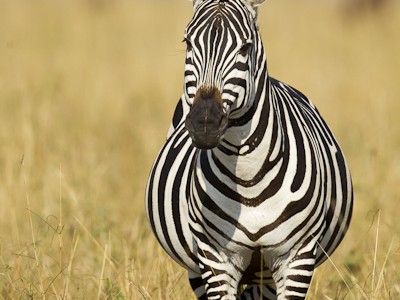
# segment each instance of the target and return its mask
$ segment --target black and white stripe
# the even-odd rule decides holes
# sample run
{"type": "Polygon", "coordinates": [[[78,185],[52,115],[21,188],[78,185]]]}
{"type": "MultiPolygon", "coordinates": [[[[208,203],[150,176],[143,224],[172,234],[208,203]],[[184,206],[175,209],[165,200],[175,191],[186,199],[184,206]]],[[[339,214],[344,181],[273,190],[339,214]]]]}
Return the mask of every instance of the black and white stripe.
{"type": "Polygon", "coordinates": [[[353,194],[350,174],[344,157],[333,135],[313,104],[301,93],[288,85],[269,77],[264,50],[256,22],[256,0],[199,0],[194,2],[194,16],[186,29],[184,39],[187,45],[184,94],[177,105],[168,137],[153,166],[146,190],[146,208],[151,227],[161,245],[172,258],[189,271],[189,279],[196,296],[200,299],[305,299],[314,268],[321,264],[337,247],[346,233],[351,218],[353,194]]]}

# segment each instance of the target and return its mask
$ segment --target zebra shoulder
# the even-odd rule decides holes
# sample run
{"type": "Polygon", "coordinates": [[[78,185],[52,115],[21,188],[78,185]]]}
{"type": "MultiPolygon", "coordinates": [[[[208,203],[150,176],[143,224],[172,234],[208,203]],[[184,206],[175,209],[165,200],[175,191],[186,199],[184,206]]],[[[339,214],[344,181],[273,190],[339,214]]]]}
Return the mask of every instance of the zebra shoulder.
{"type": "Polygon", "coordinates": [[[293,103],[298,107],[304,112],[311,113],[312,115],[316,115],[320,117],[319,111],[312,101],[308,99],[306,95],[301,92],[293,87],[285,83],[274,78],[270,77],[270,81],[272,89],[276,91],[280,91],[281,96],[283,94],[287,96],[283,98],[285,98],[293,103]]]}
{"type": "Polygon", "coordinates": [[[317,109],[315,105],[301,92],[295,88],[283,82],[278,80],[271,77],[270,78],[271,86],[276,89],[282,91],[288,95],[290,99],[294,100],[299,103],[298,104],[309,107],[310,108],[316,111],[317,111],[317,109]]]}

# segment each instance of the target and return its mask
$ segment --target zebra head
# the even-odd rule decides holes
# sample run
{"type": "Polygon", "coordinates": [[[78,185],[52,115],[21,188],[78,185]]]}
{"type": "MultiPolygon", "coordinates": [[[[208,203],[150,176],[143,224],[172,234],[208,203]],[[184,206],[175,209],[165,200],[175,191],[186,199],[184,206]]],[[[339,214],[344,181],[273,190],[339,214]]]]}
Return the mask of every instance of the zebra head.
{"type": "Polygon", "coordinates": [[[256,21],[256,6],[265,0],[194,0],[194,16],[186,28],[184,37],[187,47],[185,70],[185,84],[184,93],[185,99],[190,108],[185,124],[194,145],[201,149],[210,149],[218,146],[228,126],[230,120],[241,116],[251,107],[254,94],[255,78],[254,74],[257,69],[257,61],[260,57],[257,52],[257,48],[263,51],[256,21]]]}

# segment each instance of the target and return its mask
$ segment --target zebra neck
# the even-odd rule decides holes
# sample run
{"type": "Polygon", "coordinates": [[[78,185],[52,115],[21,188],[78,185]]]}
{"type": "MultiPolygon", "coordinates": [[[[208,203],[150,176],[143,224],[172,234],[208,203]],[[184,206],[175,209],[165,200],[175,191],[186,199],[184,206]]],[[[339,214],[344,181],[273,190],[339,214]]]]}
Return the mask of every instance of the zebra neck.
{"type": "Polygon", "coordinates": [[[281,125],[279,116],[277,116],[273,101],[274,97],[271,93],[270,81],[267,75],[261,88],[257,90],[256,97],[251,113],[251,117],[244,115],[243,118],[249,121],[239,120],[228,129],[220,146],[212,150],[212,154],[210,157],[215,162],[219,169],[234,174],[236,180],[247,182],[256,182],[270,170],[271,170],[278,164],[282,163],[282,159],[285,154],[285,142],[283,138],[281,125]]]}

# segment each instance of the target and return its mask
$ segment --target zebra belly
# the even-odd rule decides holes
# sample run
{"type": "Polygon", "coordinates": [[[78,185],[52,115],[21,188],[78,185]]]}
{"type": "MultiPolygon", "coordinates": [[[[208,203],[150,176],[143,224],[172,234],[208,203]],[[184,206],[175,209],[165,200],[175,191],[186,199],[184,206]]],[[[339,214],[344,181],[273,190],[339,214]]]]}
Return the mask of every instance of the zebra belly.
{"type": "Polygon", "coordinates": [[[161,150],[154,164],[147,184],[146,195],[146,212],[151,227],[158,241],[166,252],[178,263],[183,267],[199,273],[197,257],[196,245],[189,227],[188,216],[188,202],[187,197],[190,178],[190,168],[195,155],[195,149],[191,146],[191,142],[185,131],[181,130],[173,133],[161,150]]]}

